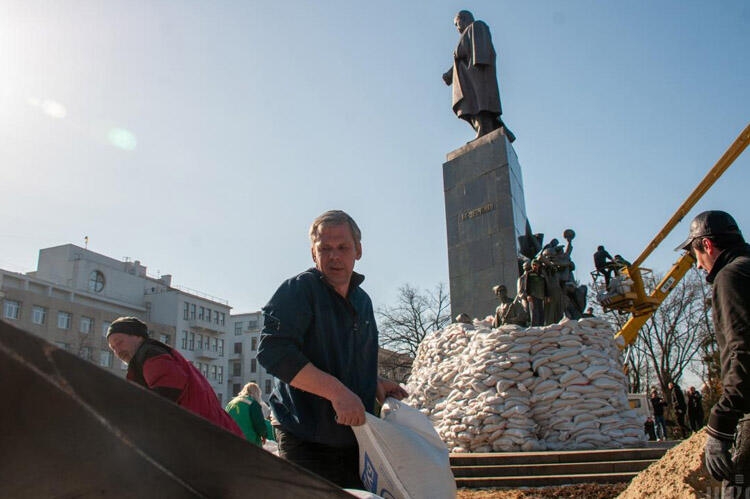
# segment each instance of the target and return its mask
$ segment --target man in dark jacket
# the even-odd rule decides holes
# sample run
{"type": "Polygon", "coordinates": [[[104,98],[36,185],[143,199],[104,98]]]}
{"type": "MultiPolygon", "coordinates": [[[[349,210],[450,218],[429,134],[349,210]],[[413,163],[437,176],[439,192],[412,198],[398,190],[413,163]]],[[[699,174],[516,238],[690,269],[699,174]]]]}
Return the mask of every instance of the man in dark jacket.
{"type": "Polygon", "coordinates": [[[700,392],[696,390],[694,386],[690,386],[688,390],[687,412],[689,424],[693,432],[697,432],[703,425],[703,419],[704,417],[702,396],[700,392]]]}
{"type": "Polygon", "coordinates": [[[747,497],[750,492],[750,392],[750,291],[750,251],[734,218],[724,211],[706,211],[696,216],[691,223],[688,238],[677,249],[687,250],[695,257],[697,267],[707,272],[706,281],[712,285],[712,312],[714,328],[720,355],[722,383],[722,395],[711,411],[707,427],[708,436],[705,451],[706,467],[714,478],[723,481],[722,497],[747,497]],[[729,453],[734,443],[733,455],[729,453]]]}
{"type": "Polygon", "coordinates": [[[609,285],[611,279],[612,267],[611,263],[613,260],[610,254],[606,250],[604,246],[600,245],[597,250],[593,255],[594,262],[596,270],[605,278],[605,286],[608,291],[609,285]]]}
{"type": "Polygon", "coordinates": [[[671,392],[671,399],[672,407],[675,412],[676,419],[681,431],[682,439],[686,438],[690,433],[690,429],[686,426],[685,417],[687,406],[684,395],[679,385],[670,382],[668,386],[671,392]]]}
{"type": "Polygon", "coordinates": [[[136,383],[176,403],[186,409],[241,437],[244,436],[235,422],[222,408],[212,387],[202,374],[178,352],[165,344],[149,338],[146,324],[135,317],[122,317],[112,322],[107,333],[108,344],[118,358],[128,364],[127,379],[136,383]]]}
{"type": "Polygon", "coordinates": [[[362,255],[361,232],[354,220],[342,210],[323,212],[310,227],[311,251],[315,267],[284,281],[264,308],[264,323],[257,359],[276,379],[270,402],[277,425],[276,434],[280,456],[293,462],[345,488],[362,488],[358,470],[359,457],[357,442],[351,427],[366,423],[365,413],[374,413],[376,399],[382,402],[386,395],[401,398],[407,395],[399,384],[377,377],[378,335],[371,299],[360,286],[365,277],[353,271],[355,263],[362,255]]]}
{"type": "Polygon", "coordinates": [[[655,428],[657,439],[657,441],[666,440],[667,435],[664,417],[664,409],[666,404],[662,398],[658,394],[655,388],[651,392],[650,400],[654,415],[655,428]]]}

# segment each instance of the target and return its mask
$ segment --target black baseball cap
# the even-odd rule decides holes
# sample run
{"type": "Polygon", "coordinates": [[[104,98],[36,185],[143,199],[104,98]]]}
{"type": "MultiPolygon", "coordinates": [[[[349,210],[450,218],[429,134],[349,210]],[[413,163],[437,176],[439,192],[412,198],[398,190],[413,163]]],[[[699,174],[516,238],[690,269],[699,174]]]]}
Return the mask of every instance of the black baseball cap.
{"type": "Polygon", "coordinates": [[[740,230],[734,218],[726,212],[718,210],[705,211],[697,215],[692,221],[690,226],[688,238],[681,244],[675,248],[675,251],[683,250],[687,250],[692,241],[697,238],[731,234],[742,235],[740,230]]]}

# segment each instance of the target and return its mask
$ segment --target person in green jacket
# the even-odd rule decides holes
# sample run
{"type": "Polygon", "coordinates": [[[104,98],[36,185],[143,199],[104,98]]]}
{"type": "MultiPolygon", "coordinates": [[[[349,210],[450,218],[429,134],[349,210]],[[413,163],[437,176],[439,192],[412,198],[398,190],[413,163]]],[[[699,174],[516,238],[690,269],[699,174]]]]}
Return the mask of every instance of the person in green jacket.
{"type": "Polygon", "coordinates": [[[262,446],[266,441],[267,430],[260,403],[261,397],[261,390],[257,384],[250,382],[245,385],[237,395],[229,402],[225,408],[226,412],[233,418],[240,428],[248,441],[258,446],[262,446]]]}

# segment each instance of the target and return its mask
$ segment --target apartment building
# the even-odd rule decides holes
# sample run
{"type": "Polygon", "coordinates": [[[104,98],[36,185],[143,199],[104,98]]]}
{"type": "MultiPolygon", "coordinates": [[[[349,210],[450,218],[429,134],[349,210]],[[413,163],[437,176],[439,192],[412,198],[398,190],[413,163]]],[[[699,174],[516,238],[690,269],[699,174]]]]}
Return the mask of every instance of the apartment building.
{"type": "Polygon", "coordinates": [[[260,340],[260,335],[263,325],[263,316],[261,311],[232,315],[231,319],[234,336],[226,343],[231,343],[231,349],[228,360],[230,393],[235,394],[248,382],[255,382],[262,389],[263,399],[266,403],[273,389],[273,376],[267,373],[257,360],[258,345],[260,340]]]}

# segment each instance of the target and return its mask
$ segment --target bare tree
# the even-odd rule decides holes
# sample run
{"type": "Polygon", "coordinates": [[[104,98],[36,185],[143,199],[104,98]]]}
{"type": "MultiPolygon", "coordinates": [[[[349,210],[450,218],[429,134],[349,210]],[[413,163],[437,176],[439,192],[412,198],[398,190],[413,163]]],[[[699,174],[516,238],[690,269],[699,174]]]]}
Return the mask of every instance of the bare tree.
{"type": "Polygon", "coordinates": [[[407,357],[413,359],[421,342],[429,333],[442,328],[450,322],[449,297],[444,284],[440,283],[431,291],[423,291],[406,283],[400,289],[396,305],[380,307],[377,311],[379,318],[380,342],[381,346],[397,354],[393,356],[402,365],[407,357]]]}
{"type": "MultiPolygon", "coordinates": [[[[710,333],[706,318],[705,297],[705,285],[701,276],[695,272],[690,272],[676,286],[641,330],[636,348],[643,352],[656,376],[663,394],[669,394],[668,387],[669,382],[678,383],[685,372],[701,360],[702,348],[707,337],[710,333]]],[[[651,286],[660,280],[659,276],[654,276],[651,286]]]]}

